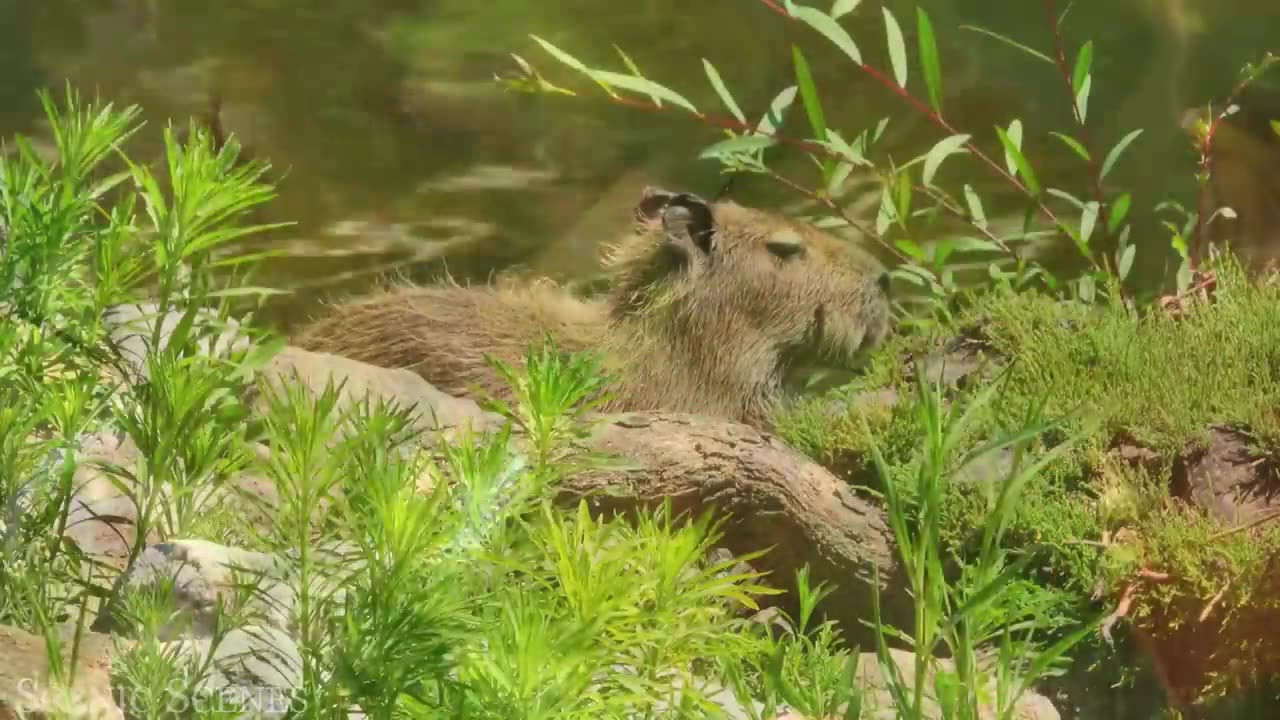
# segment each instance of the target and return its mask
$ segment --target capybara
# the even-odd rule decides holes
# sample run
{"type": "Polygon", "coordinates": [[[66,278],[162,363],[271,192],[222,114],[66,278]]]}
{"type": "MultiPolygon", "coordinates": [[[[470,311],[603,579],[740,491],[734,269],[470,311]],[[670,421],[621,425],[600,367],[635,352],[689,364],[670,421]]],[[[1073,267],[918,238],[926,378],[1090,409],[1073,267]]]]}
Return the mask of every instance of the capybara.
{"type": "Polygon", "coordinates": [[[857,258],[848,244],[808,224],[727,201],[707,202],[692,194],[648,188],[635,208],[635,226],[608,249],[605,265],[613,282],[600,299],[579,299],[547,282],[505,281],[466,287],[448,281],[425,287],[398,285],[361,300],[340,304],[301,331],[293,344],[308,350],[335,354],[379,366],[411,369],[445,392],[468,397],[476,390],[510,401],[507,382],[486,363],[486,353],[519,369],[530,345],[549,333],[562,351],[599,351],[613,383],[603,411],[669,410],[709,415],[767,428],[771,411],[794,375],[812,368],[851,368],[889,333],[891,322],[886,273],[857,258]]]}

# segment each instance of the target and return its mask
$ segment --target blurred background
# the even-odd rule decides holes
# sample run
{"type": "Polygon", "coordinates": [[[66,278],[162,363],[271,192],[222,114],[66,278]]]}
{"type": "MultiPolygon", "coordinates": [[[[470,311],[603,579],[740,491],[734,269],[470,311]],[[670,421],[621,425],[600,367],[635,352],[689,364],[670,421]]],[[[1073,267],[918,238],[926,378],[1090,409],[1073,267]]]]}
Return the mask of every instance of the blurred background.
{"type": "MultiPolygon", "coordinates": [[[[616,44],[648,75],[716,113],[723,110],[702,70],[701,58],[713,61],[749,118],[759,118],[776,93],[794,81],[790,44],[800,45],[813,66],[830,125],[849,137],[891,115],[883,147],[902,162],[928,149],[941,135],[892,95],[871,82],[822,37],[775,14],[757,0],[636,0],[623,4],[593,0],[220,0],[0,0],[0,136],[23,132],[41,145],[49,142],[35,91],[71,83],[86,95],[142,107],[149,125],[130,148],[141,161],[161,157],[161,126],[215,117],[254,157],[270,160],[280,196],[263,219],[297,222],[262,241],[285,255],[269,264],[258,282],[296,291],[272,311],[294,320],[317,299],[359,291],[384,272],[395,271],[421,281],[447,270],[459,278],[480,279],[497,270],[525,269],[565,280],[589,276],[596,266],[596,247],[625,223],[641,187],[651,183],[713,195],[725,180],[716,161],[698,159],[698,152],[722,136],[678,111],[650,113],[619,106],[546,55],[528,36],[536,33],[588,63],[624,71],[616,44]],[[555,83],[584,90],[578,98],[510,94],[493,79],[513,69],[512,52],[527,58],[555,83]]],[[[1280,46],[1280,3],[1269,0],[1077,0],[1064,25],[1071,51],[1090,38],[1096,44],[1089,130],[1101,155],[1130,129],[1145,129],[1110,181],[1133,190],[1140,272],[1154,278],[1166,271],[1168,237],[1149,210],[1167,195],[1194,204],[1196,153],[1182,122],[1188,109],[1227,97],[1243,65],[1280,46]]],[[[960,25],[979,25],[1048,52],[1053,38],[1042,2],[926,0],[941,46],[946,115],[957,128],[994,142],[993,126],[1023,119],[1027,152],[1048,184],[1079,191],[1088,180],[1079,161],[1048,135],[1049,130],[1072,132],[1068,98],[1052,68],[960,25]]],[[[1256,192],[1264,209],[1278,196],[1270,154],[1280,142],[1264,120],[1280,115],[1275,88],[1264,83],[1249,98],[1234,134],[1222,146],[1243,148],[1237,192],[1256,192]]],[[[879,3],[864,3],[843,21],[871,63],[887,68],[879,3]]],[[[792,209],[803,197],[760,177],[736,180],[731,196],[741,202],[792,209]]],[[[812,188],[819,180],[813,165],[801,156],[783,156],[778,171],[812,188]]],[[[983,181],[989,209],[1008,189],[976,169],[964,178],[983,181]]],[[[914,54],[914,6],[892,4],[914,54]]],[[[809,130],[798,103],[785,128],[803,137],[809,130]]]]}

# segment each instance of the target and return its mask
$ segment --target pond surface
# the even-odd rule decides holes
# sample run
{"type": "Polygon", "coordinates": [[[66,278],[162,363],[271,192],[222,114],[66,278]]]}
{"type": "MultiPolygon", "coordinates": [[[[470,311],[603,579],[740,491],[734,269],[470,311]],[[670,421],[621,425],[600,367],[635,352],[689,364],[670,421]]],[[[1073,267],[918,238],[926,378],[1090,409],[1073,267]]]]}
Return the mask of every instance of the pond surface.
{"type": "MultiPolygon", "coordinates": [[[[777,16],[758,0],[636,0],[622,5],[596,0],[493,0],[222,0],[216,3],[140,0],[0,0],[0,135],[45,133],[35,91],[69,81],[86,93],[143,108],[150,127],[132,150],[140,159],[158,157],[163,123],[206,115],[217,97],[221,122],[254,156],[271,160],[281,195],[266,214],[298,225],[271,235],[269,246],[284,253],[262,280],[299,291],[288,307],[297,310],[321,294],[357,291],[385,271],[425,281],[446,268],[461,279],[482,279],[491,271],[523,267],[566,280],[590,274],[598,244],[625,222],[641,187],[652,183],[714,195],[725,180],[714,161],[698,160],[698,152],[721,136],[677,111],[650,113],[619,106],[545,54],[528,36],[536,33],[593,65],[626,71],[613,46],[622,48],[646,74],[716,113],[724,113],[701,68],[702,57],[714,63],[748,116],[759,117],[777,92],[794,81],[790,45],[799,44],[813,65],[829,123],[849,137],[891,115],[884,144],[901,161],[923,152],[943,135],[852,65],[819,35],[777,16]],[[556,83],[583,91],[579,98],[506,93],[493,78],[512,69],[511,52],[525,57],[556,83]]],[[[1148,208],[1170,193],[1187,203],[1194,198],[1194,152],[1177,120],[1185,109],[1226,97],[1242,65],[1280,47],[1280,4],[1270,0],[1120,0],[1074,3],[1064,25],[1070,52],[1088,38],[1097,46],[1089,128],[1100,153],[1134,127],[1146,130],[1112,178],[1135,189],[1135,208],[1148,208]]],[[[1049,130],[1071,131],[1066,93],[1052,68],[960,26],[977,24],[1050,52],[1052,37],[1044,3],[939,0],[925,3],[940,38],[947,118],[991,148],[996,126],[1020,117],[1028,129],[1028,151],[1050,185],[1082,190],[1081,165],[1046,135],[1049,130]]],[[[865,2],[843,20],[870,63],[888,70],[880,3],[865,2]]],[[[803,197],[763,177],[736,180],[732,195],[742,202],[790,208],[803,197]]],[[[1154,272],[1161,270],[1168,237],[1150,220],[1135,234],[1154,272]]],[[[783,157],[778,170],[810,188],[819,181],[812,165],[802,157],[783,157]]],[[[915,72],[914,4],[889,3],[905,30],[915,72]]],[[[966,176],[999,203],[1004,188],[976,168],[966,176]]],[[[792,135],[809,131],[798,103],[785,128],[792,135]]],[[[918,76],[907,85],[923,97],[918,76]]]]}

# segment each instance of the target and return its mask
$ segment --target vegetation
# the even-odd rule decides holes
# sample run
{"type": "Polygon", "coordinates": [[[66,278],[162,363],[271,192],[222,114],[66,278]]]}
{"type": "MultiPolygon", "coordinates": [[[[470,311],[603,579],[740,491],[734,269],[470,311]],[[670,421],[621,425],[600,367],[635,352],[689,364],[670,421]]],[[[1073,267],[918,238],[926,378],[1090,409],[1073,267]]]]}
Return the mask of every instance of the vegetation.
{"type": "MultiPolygon", "coordinates": [[[[69,90],[62,109],[42,95],[59,152],[47,162],[21,137],[0,161],[0,284],[7,320],[0,329],[0,622],[41,633],[54,645],[64,622],[83,628],[119,571],[67,540],[81,446],[94,434],[119,432],[138,447],[140,464],[98,468],[136,505],[138,538],[216,540],[283,558],[286,584],[298,590],[289,618],[297,676],[289,716],[330,718],[358,708],[372,717],[720,717],[724,688],[755,718],[773,718],[784,705],[810,718],[871,716],[874,697],[855,682],[863,655],[813,612],[824,589],[797,577],[801,612],[781,627],[741,617],[772,591],[758,573],[736,571],[740,558],[714,559],[719,519],[675,517],[668,507],[627,522],[556,505],[556,482],[596,461],[573,443],[590,424],[588,399],[608,383],[595,359],[531,347],[524,368],[502,368],[520,402],[492,407],[509,421],[499,433],[442,439],[429,452],[415,444],[407,407],[344,403],[339,383],[317,392],[259,385],[256,373],[283,341],[229,318],[267,290],[247,284],[258,257],[231,254],[238,241],[272,228],[240,224],[273,196],[262,163],[242,161],[234,141],[220,148],[194,124],[184,142],[165,129],[166,166],[161,177],[126,156],[138,109],[86,106],[69,90]],[[177,321],[148,331],[138,368],[103,322],[107,309],[141,301],[177,321]],[[262,475],[281,503],[263,528],[234,514],[251,500],[226,501],[246,472],[262,475]]],[[[778,94],[762,121],[750,124],[710,60],[701,67],[731,117],[715,117],[627,64],[630,75],[592,68],[540,37],[539,46],[628,106],[686,111],[726,133],[703,154],[731,172],[760,173],[815,200],[832,213],[819,224],[853,227],[900,259],[894,275],[926,304],[854,383],[790,409],[779,418],[784,438],[882,498],[916,604],[913,627],[897,630],[878,623],[877,655],[898,718],[978,718],[987,706],[1010,718],[1019,694],[1058,671],[1116,603],[1138,630],[1157,635],[1209,603],[1225,622],[1275,608],[1269,588],[1280,533],[1272,523],[1232,532],[1170,496],[1170,469],[1215,426],[1246,427],[1262,454],[1275,454],[1277,434],[1276,286],[1255,283],[1229,259],[1204,264],[1203,228],[1225,212],[1166,205],[1170,246],[1182,261],[1171,283],[1185,311],[1175,317],[1143,303],[1130,278],[1136,255],[1131,193],[1113,191],[1105,180],[1141,136],[1136,129],[1101,147],[1087,136],[1094,50],[1088,42],[1068,52],[1063,12],[1045,0],[1055,46],[1046,53],[972,27],[1052,67],[1070,101],[1072,130],[1049,134],[1088,168],[1089,186],[1076,194],[1042,184],[1022,142],[1031,133],[1017,119],[986,138],[953,126],[944,111],[943,71],[931,18],[917,7],[913,52],[892,9],[881,8],[890,69],[875,68],[839,21],[860,3],[837,1],[829,12],[792,3],[760,0],[781,17],[811,29],[940,132],[934,147],[905,163],[876,156],[887,120],[847,137],[829,125],[806,53],[793,48],[795,83],[778,94]],[[958,337],[982,349],[997,371],[952,390],[904,362],[958,337]],[[1005,180],[1026,201],[1012,224],[987,208],[953,155],[1005,180]],[[856,171],[872,173],[882,188],[874,221],[853,218],[832,198],[856,171]],[[1069,280],[1052,275],[1024,248],[1046,236],[1068,241],[1086,269],[1069,280]],[[816,191],[773,170],[765,160],[782,144],[801,149],[820,171],[816,191]],[[798,98],[812,137],[791,139],[779,130],[798,98]],[[1110,452],[1120,442],[1151,453],[1148,464],[1121,464],[1110,452]],[[867,411],[858,396],[887,389],[898,401],[867,411]],[[957,281],[972,256],[988,280],[977,287],[957,281]],[[914,674],[897,665],[890,643],[912,650],[914,674]],[[1192,290],[1215,282],[1212,303],[1194,304],[1192,290]],[[1132,589],[1154,573],[1168,581],[1132,589]]],[[[268,578],[249,578],[221,603],[207,644],[171,642],[172,589],[163,585],[129,596],[123,615],[130,636],[115,675],[132,717],[213,716],[235,702],[203,703],[222,645],[267,622],[268,578]]],[[[1237,690],[1258,673],[1241,646],[1242,661],[1211,680],[1206,695],[1237,690]]],[[[570,95],[520,58],[517,88],[570,95]]],[[[1234,112],[1234,99],[1203,126],[1201,181],[1206,182],[1214,128],[1234,112]]],[[[1232,99],[1273,62],[1248,67],[1232,99]]],[[[135,542],[123,564],[136,564],[144,544],[135,542]]]]}
{"type": "MultiPolygon", "coordinates": [[[[533,39],[553,60],[590,79],[616,104],[644,110],[686,114],[725,135],[702,153],[729,173],[759,174],[809,198],[826,211],[815,224],[848,229],[896,259],[893,275],[924,307],[902,317],[905,333],[871,361],[867,373],[845,387],[785,411],[779,418],[786,439],[873,491],[933,514],[955,578],[989,551],[988,521],[997,496],[986,480],[1013,457],[986,449],[993,434],[1027,429],[1029,412],[1066,416],[1064,424],[1030,434],[1029,454],[1043,468],[1025,488],[1024,506],[999,540],[1008,548],[1033,548],[1034,580],[1020,584],[1023,603],[1072,628],[1104,599],[1149,634],[1173,636],[1216,612],[1221,626],[1273,616],[1274,555],[1280,534],[1269,518],[1234,531],[1170,494],[1174,466],[1204,448],[1212,427],[1234,428],[1251,436],[1261,463],[1276,454],[1275,285],[1255,282],[1230,258],[1210,258],[1207,227],[1235,211],[1209,205],[1214,136],[1240,111],[1239,97],[1278,62],[1271,54],[1245,67],[1222,108],[1209,108],[1196,128],[1200,196],[1186,205],[1169,199],[1153,208],[1178,262],[1160,293],[1143,292],[1132,276],[1139,247],[1152,252],[1150,231],[1134,224],[1134,193],[1114,188],[1108,179],[1142,138],[1137,128],[1101,144],[1090,128],[1090,99],[1096,85],[1093,42],[1072,46],[1064,29],[1070,9],[1043,0],[1052,43],[1045,51],[975,26],[959,30],[1014,48],[1064,90],[1069,125],[1043,134],[1081,163],[1089,182],[1075,192],[1043,183],[1023,138],[1038,140],[1019,118],[986,134],[955,126],[947,115],[938,31],[924,6],[915,7],[913,48],[897,11],[886,4],[875,11],[858,2],[834,2],[829,11],[784,0],[759,0],[781,18],[807,30],[939,133],[932,148],[903,162],[877,146],[892,119],[883,118],[854,133],[838,129],[826,112],[807,50],[792,46],[794,82],[780,92],[759,122],[750,123],[711,60],[702,58],[702,68],[727,116],[695,105],[683,93],[642,74],[621,49],[625,73],[596,68],[537,35],[533,39]],[[988,456],[967,481],[948,484],[946,502],[926,500],[917,487],[920,406],[910,391],[921,363],[903,362],[933,352],[967,363],[961,352],[947,352],[947,342],[978,348],[993,364],[946,398],[967,408],[972,396],[999,390],[999,402],[979,404],[954,449],[988,456]],[[871,221],[852,216],[835,198],[857,172],[876,179],[880,204],[871,221]],[[886,66],[877,66],[842,22],[856,10],[880,16],[886,66]],[[1036,247],[1063,242],[1079,258],[1080,273],[1060,278],[1035,261],[1036,247]],[[1021,198],[1021,206],[1006,210],[984,203],[975,174],[998,177],[1021,198]],[[780,153],[791,150],[804,154],[818,173],[810,183],[775,170],[780,153]],[[1136,448],[1150,460],[1136,465],[1116,459],[1118,444],[1136,448]],[[808,132],[781,130],[798,100],[808,132]]],[[[1255,662],[1260,624],[1204,652],[1239,659],[1195,688],[1197,697],[1208,698],[1250,687],[1272,670],[1255,662]]],[[[504,81],[515,90],[573,96],[579,92],[557,84],[517,55],[517,71],[504,81]]]]}
{"type": "MultiPolygon", "coordinates": [[[[783,704],[810,717],[860,717],[864,701],[855,679],[860,654],[813,614],[823,590],[798,577],[802,613],[782,627],[744,620],[736,610],[772,592],[755,572],[735,573],[738,558],[712,559],[719,521],[713,517],[676,518],[668,507],[627,522],[553,504],[556,479],[596,459],[572,451],[590,397],[606,382],[592,356],[564,359],[552,346],[531,349],[524,368],[502,368],[517,390],[519,403],[493,406],[511,421],[501,432],[443,440],[431,453],[414,444],[407,407],[343,402],[340,383],[311,394],[299,384],[257,385],[254,373],[279,346],[279,339],[230,324],[231,300],[262,292],[216,271],[253,265],[252,259],[226,253],[232,241],[263,229],[236,222],[272,194],[258,179],[266,166],[238,161],[235,142],[218,149],[199,126],[181,143],[166,129],[169,183],[162,183],[123,152],[138,111],[85,105],[69,90],[64,109],[42,96],[58,141],[58,158],[45,163],[21,137],[0,166],[7,322],[0,326],[0,375],[4,376],[2,500],[7,509],[0,562],[0,622],[42,634],[57,648],[65,623],[84,631],[118,571],[66,538],[82,446],[94,433],[121,432],[139,449],[137,467],[102,462],[98,469],[137,506],[137,537],[164,541],[203,537],[265,551],[285,560],[284,582],[298,590],[287,623],[294,631],[297,668],[290,717],[331,717],[358,707],[372,717],[721,717],[710,695],[725,687],[757,717],[773,717],[783,704]],[[111,308],[145,299],[178,322],[154,324],[136,369],[102,320],[111,308]],[[242,472],[264,474],[280,502],[264,527],[244,522],[247,500],[228,502],[242,472]],[[126,169],[108,175],[114,159],[126,169]]],[[[1014,699],[1069,648],[1067,642],[1043,652],[1000,632],[1007,617],[1036,618],[1008,607],[1009,555],[995,546],[958,586],[939,573],[938,522],[891,497],[889,505],[920,604],[913,636],[918,666],[932,665],[939,642],[962,660],[927,688],[924,673],[904,682],[883,641],[878,652],[895,685],[900,718],[925,718],[925,698],[935,694],[949,717],[978,717],[980,680],[995,669],[1002,717],[1011,717],[1014,699]],[[999,663],[978,663],[981,643],[1001,639],[999,663]]],[[[114,676],[130,717],[207,717],[236,709],[236,698],[208,691],[224,644],[269,622],[270,577],[245,573],[217,604],[208,643],[174,640],[193,616],[174,613],[172,580],[129,589],[118,614],[126,637],[114,676]]],[[[958,425],[942,410],[937,392],[921,384],[923,456],[917,491],[936,499],[945,496],[947,461],[958,425]]],[[[1002,533],[1034,467],[1016,476],[989,524],[992,539],[1002,533]]],[[[137,563],[143,543],[135,543],[123,565],[137,563]]],[[[269,646],[288,661],[288,643],[269,646]]],[[[1026,434],[1014,434],[1000,445],[1014,447],[1026,434]]]]}

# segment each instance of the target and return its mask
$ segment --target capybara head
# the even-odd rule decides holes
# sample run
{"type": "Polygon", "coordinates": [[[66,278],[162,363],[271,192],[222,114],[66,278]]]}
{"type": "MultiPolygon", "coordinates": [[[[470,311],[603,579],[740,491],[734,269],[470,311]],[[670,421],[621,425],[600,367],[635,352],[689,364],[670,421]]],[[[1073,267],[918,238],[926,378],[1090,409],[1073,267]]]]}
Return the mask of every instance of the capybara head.
{"type": "Polygon", "coordinates": [[[615,274],[611,302],[614,321],[638,323],[650,332],[666,335],[679,349],[715,366],[767,368],[774,385],[796,369],[816,367],[848,368],[856,364],[867,350],[882,342],[891,327],[887,273],[855,255],[849,244],[811,225],[728,201],[708,202],[694,195],[649,188],[635,208],[635,230],[612,248],[606,263],[615,274]]]}

